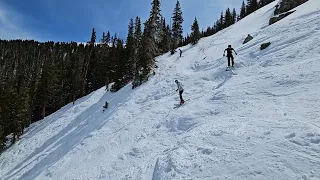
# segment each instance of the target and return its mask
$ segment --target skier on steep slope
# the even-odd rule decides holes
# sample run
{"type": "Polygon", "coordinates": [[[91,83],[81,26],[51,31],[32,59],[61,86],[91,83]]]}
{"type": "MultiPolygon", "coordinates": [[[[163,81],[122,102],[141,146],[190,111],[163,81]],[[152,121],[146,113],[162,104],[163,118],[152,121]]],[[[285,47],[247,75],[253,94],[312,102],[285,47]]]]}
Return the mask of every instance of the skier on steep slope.
{"type": "Polygon", "coordinates": [[[236,51],[230,46],[232,45],[228,45],[228,48],[226,48],[223,54],[223,56],[225,56],[225,52],[227,51],[228,65],[229,68],[230,66],[230,60],[232,64],[232,68],[234,65],[234,58],[232,52],[233,50],[237,56],[237,54],[236,51]]]}
{"type": "Polygon", "coordinates": [[[176,91],[180,90],[179,91],[180,100],[180,104],[181,106],[184,102],[183,97],[182,99],[182,94],[184,90],[183,87],[183,85],[181,84],[182,83],[177,80],[175,80],[175,84],[176,83],[178,88],[177,89],[176,91]]]}
{"type": "Polygon", "coordinates": [[[182,51],[183,50],[179,49],[180,54],[180,58],[182,55],[182,51]]]}
{"type": "Polygon", "coordinates": [[[104,108],[103,111],[104,112],[108,107],[108,102],[106,101],[104,106],[102,107],[104,108]]]}

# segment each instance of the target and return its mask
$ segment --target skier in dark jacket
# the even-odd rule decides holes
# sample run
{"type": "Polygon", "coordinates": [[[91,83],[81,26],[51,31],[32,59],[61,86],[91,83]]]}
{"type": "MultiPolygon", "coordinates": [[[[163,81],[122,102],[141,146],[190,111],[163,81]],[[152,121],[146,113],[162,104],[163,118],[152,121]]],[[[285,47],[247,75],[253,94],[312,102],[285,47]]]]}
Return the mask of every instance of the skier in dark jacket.
{"type": "Polygon", "coordinates": [[[225,52],[227,51],[228,65],[229,68],[230,64],[230,60],[232,64],[232,68],[234,65],[234,58],[232,52],[233,50],[237,56],[237,54],[236,51],[230,46],[232,45],[228,45],[228,47],[229,48],[225,49],[223,56],[225,56],[225,52]]]}
{"type": "Polygon", "coordinates": [[[104,106],[102,107],[104,108],[103,111],[104,112],[108,107],[108,102],[106,101],[104,106]]]}
{"type": "Polygon", "coordinates": [[[181,106],[184,102],[183,97],[182,99],[182,94],[184,90],[183,87],[183,85],[181,84],[182,83],[177,80],[175,80],[175,82],[177,85],[178,89],[176,91],[180,90],[179,91],[180,100],[180,104],[181,106]]]}
{"type": "Polygon", "coordinates": [[[182,55],[182,51],[183,50],[179,49],[180,54],[180,58],[182,55]]]}

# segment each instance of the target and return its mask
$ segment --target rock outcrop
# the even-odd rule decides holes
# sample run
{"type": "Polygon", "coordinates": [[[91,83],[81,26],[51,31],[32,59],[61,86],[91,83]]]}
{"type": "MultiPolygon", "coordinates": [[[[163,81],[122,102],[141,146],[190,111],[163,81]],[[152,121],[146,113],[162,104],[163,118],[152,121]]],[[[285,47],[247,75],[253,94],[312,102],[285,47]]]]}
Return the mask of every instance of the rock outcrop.
{"type": "Polygon", "coordinates": [[[308,1],[309,0],[281,0],[276,7],[276,11],[275,9],[274,15],[278,15],[284,13],[285,13],[302,4],[308,1]]]}
{"type": "Polygon", "coordinates": [[[290,12],[286,12],[273,17],[269,19],[269,25],[270,25],[281,20],[282,19],[291,14],[296,11],[288,11],[290,12]]]}
{"type": "Polygon", "coordinates": [[[248,35],[244,41],[243,44],[245,44],[253,39],[253,38],[249,33],[248,35]]]}
{"type": "Polygon", "coordinates": [[[269,22],[269,26],[270,25],[278,21],[279,21],[292,13],[296,11],[289,11],[296,7],[308,1],[309,0],[280,0],[278,4],[277,3],[276,8],[274,12],[274,17],[270,18],[269,22]]]}
{"type": "Polygon", "coordinates": [[[269,42],[267,43],[265,43],[261,44],[260,50],[264,50],[265,49],[269,46],[270,46],[271,43],[269,42]]]}

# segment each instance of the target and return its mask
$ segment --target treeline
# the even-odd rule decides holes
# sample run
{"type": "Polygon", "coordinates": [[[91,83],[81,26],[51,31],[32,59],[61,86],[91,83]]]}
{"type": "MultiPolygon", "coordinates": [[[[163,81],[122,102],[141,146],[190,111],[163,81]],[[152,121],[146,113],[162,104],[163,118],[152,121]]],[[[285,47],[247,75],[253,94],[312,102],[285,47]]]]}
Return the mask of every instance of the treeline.
{"type": "Polygon", "coordinates": [[[115,79],[123,75],[123,79],[127,80],[129,75],[129,71],[120,71],[125,61],[125,50],[122,40],[115,37],[110,38],[111,45],[103,44],[95,45],[95,33],[93,32],[92,40],[86,44],[50,42],[42,43],[31,41],[14,40],[10,41],[0,40],[0,128],[0,144],[2,149],[5,145],[7,135],[14,134],[11,139],[13,144],[22,134],[24,129],[32,123],[41,119],[57,110],[68,103],[73,102],[78,98],[83,96],[103,86],[109,80],[115,79]]]}
{"type": "MultiPolygon", "coordinates": [[[[244,0],[240,9],[240,11],[238,14],[235,8],[232,9],[228,8],[224,11],[221,12],[220,18],[216,21],[212,27],[207,27],[207,29],[201,31],[201,37],[207,37],[213,35],[221,30],[222,30],[234,24],[247,16],[262,7],[274,1],[275,0],[259,0],[261,1],[255,0],[248,0],[245,2],[244,0]]],[[[190,37],[188,34],[184,39],[182,46],[192,43],[193,39],[193,35],[191,33],[190,37]]]]}
{"type": "Polygon", "coordinates": [[[153,0],[149,18],[144,22],[138,17],[129,21],[127,38],[124,40],[118,37],[116,33],[111,36],[110,32],[103,33],[101,38],[97,39],[95,28],[92,32],[90,41],[81,44],[74,42],[67,43],[61,42],[39,42],[31,40],[0,40],[0,150],[7,146],[8,135],[12,135],[10,145],[18,140],[26,127],[52,113],[71,102],[75,103],[76,99],[80,98],[105,85],[115,82],[110,91],[115,92],[131,81],[133,89],[146,81],[154,74],[156,66],[154,57],[170,51],[173,55],[177,48],[190,43],[195,45],[200,38],[211,35],[243,18],[258,8],[272,1],[263,0],[258,3],[252,0],[246,5],[243,1],[243,6],[239,15],[233,9],[232,14],[228,8],[225,15],[221,14],[221,18],[213,26],[204,31],[200,32],[196,17],[191,27],[192,33],[184,38],[182,25],[184,20],[179,1],[177,1],[172,14],[172,24],[168,24],[161,14],[160,5],[160,0],[153,0]]]}

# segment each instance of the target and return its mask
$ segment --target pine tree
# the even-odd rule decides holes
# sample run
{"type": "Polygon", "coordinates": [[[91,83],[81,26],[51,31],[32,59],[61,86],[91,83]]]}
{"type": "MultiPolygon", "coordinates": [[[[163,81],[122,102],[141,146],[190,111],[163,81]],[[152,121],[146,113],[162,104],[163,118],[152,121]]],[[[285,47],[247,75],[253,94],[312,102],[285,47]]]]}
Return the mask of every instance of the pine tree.
{"type": "Polygon", "coordinates": [[[219,29],[221,30],[225,28],[225,19],[223,15],[223,12],[221,12],[220,21],[220,25],[219,29]]]}
{"type": "Polygon", "coordinates": [[[5,110],[4,106],[8,103],[5,102],[7,98],[5,97],[5,93],[1,87],[0,89],[0,154],[3,149],[4,149],[6,140],[5,131],[5,115],[3,114],[7,113],[3,110],[5,110]]]}
{"type": "MultiPolygon", "coordinates": [[[[0,154],[1,152],[4,148],[5,144],[5,139],[4,132],[3,128],[4,130],[1,120],[0,121],[0,154]]],[[[1,113],[2,113],[0,108],[0,119],[1,119],[1,113]]]]}
{"type": "Polygon", "coordinates": [[[241,20],[239,13],[236,18],[237,18],[236,22],[237,22],[241,20]]]}
{"type": "Polygon", "coordinates": [[[228,27],[232,25],[233,23],[233,18],[229,8],[226,10],[225,16],[225,20],[224,24],[225,22],[224,27],[228,27]]]}
{"type": "Polygon", "coordinates": [[[29,100],[28,91],[29,89],[25,86],[23,85],[20,87],[12,93],[12,97],[11,101],[12,105],[11,111],[12,109],[12,115],[11,117],[13,121],[14,128],[13,129],[13,139],[12,143],[13,143],[18,140],[23,133],[24,127],[26,127],[26,123],[29,121],[28,104],[29,100]]]}
{"type": "Polygon", "coordinates": [[[246,15],[247,14],[246,9],[246,5],[244,1],[243,0],[242,6],[240,12],[240,19],[243,19],[246,15]]]}
{"type": "Polygon", "coordinates": [[[104,31],[103,33],[102,38],[101,40],[101,43],[107,45],[110,43],[110,32],[108,31],[106,35],[104,31]]]}
{"type": "Polygon", "coordinates": [[[94,46],[96,41],[96,33],[94,28],[93,27],[92,31],[90,43],[91,46],[94,46]]]}
{"type": "Polygon", "coordinates": [[[165,53],[169,51],[170,49],[170,39],[171,41],[170,33],[170,29],[168,29],[166,23],[165,19],[163,19],[162,24],[162,41],[160,45],[160,47],[162,51],[162,53],[165,53]]]}
{"type": "Polygon", "coordinates": [[[135,51],[135,46],[134,29],[134,24],[133,19],[130,19],[130,21],[128,27],[128,33],[126,41],[126,55],[127,59],[126,66],[126,74],[129,76],[124,78],[126,79],[132,79],[133,75],[133,71],[134,71],[132,67],[134,61],[135,51]]]}
{"type": "Polygon", "coordinates": [[[123,41],[119,38],[117,38],[116,45],[116,57],[117,57],[116,61],[115,78],[115,83],[112,89],[110,90],[114,92],[117,91],[123,87],[127,81],[125,75],[126,75],[127,67],[125,52],[125,49],[123,45],[123,41]]]}
{"type": "Polygon", "coordinates": [[[152,37],[155,44],[159,44],[161,41],[162,28],[161,19],[162,17],[160,7],[160,1],[158,0],[153,0],[152,4],[152,8],[150,14],[150,16],[146,25],[147,25],[149,33],[150,33],[150,37],[152,37]]]}
{"type": "Polygon", "coordinates": [[[139,85],[140,81],[139,70],[141,69],[142,65],[141,59],[139,57],[139,53],[141,50],[142,36],[141,21],[139,17],[136,17],[135,22],[134,37],[135,41],[134,58],[133,66],[134,70],[133,86],[132,86],[133,88],[139,85]]]}
{"type": "Polygon", "coordinates": [[[109,45],[111,36],[109,31],[108,30],[104,43],[108,45],[109,45]]]}
{"type": "Polygon", "coordinates": [[[252,2],[251,4],[252,0],[247,0],[246,11],[246,15],[248,15],[252,13],[253,12],[252,9],[252,2]]]}
{"type": "Polygon", "coordinates": [[[201,37],[201,34],[199,29],[199,25],[197,19],[195,18],[194,22],[191,28],[192,31],[191,36],[191,41],[192,45],[198,44],[197,43],[201,37]]]}
{"type": "Polygon", "coordinates": [[[176,5],[174,9],[172,18],[173,22],[172,27],[172,40],[171,51],[172,55],[174,53],[176,48],[178,47],[181,42],[182,44],[183,36],[183,30],[182,26],[183,20],[184,22],[183,15],[181,9],[179,0],[177,0],[176,5]]]}
{"type": "Polygon", "coordinates": [[[105,42],[106,36],[104,32],[103,31],[102,37],[100,41],[102,43],[104,43],[105,42]]]}
{"type": "Polygon", "coordinates": [[[159,46],[159,45],[161,41],[161,34],[162,26],[160,20],[161,20],[160,7],[160,1],[158,0],[153,0],[152,5],[152,7],[149,18],[144,24],[145,29],[144,30],[142,40],[142,45],[140,53],[141,56],[140,56],[142,64],[143,70],[143,76],[144,80],[147,80],[150,72],[154,67],[155,63],[155,59],[154,58],[160,53],[159,46]]]}
{"type": "Polygon", "coordinates": [[[87,87],[86,92],[90,92],[98,88],[99,87],[99,83],[98,83],[96,78],[97,74],[96,68],[98,67],[97,64],[98,64],[97,61],[95,45],[96,39],[96,33],[94,27],[92,30],[91,38],[89,44],[90,51],[88,60],[86,65],[87,67],[87,78],[84,79],[87,79],[87,87]]]}
{"type": "Polygon", "coordinates": [[[251,12],[252,12],[256,11],[258,8],[258,1],[256,0],[251,0],[251,8],[250,6],[251,12]]]}
{"type": "Polygon", "coordinates": [[[237,13],[235,7],[232,12],[232,24],[235,24],[236,23],[238,18],[237,17],[237,13]]]}

